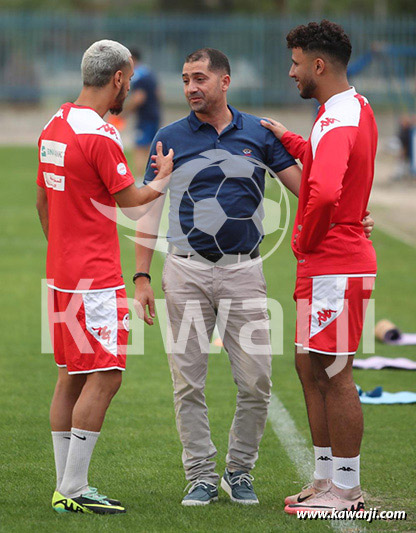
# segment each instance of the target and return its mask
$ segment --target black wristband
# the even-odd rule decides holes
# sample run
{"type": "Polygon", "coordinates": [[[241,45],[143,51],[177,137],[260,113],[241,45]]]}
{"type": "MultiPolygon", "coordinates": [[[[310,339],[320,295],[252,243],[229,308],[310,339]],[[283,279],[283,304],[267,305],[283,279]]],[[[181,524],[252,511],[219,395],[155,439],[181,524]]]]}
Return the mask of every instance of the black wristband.
{"type": "Polygon", "coordinates": [[[136,279],[140,277],[145,277],[149,280],[149,284],[151,281],[151,277],[148,273],[144,272],[138,272],[134,274],[133,279],[133,283],[135,284],[136,279]]]}

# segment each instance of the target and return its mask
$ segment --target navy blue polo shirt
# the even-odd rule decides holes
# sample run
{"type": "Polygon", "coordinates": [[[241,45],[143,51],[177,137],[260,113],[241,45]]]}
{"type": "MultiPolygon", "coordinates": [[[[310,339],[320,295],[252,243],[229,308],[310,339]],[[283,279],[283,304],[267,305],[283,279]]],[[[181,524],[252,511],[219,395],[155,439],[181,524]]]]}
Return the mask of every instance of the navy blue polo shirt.
{"type": "MultiPolygon", "coordinates": [[[[162,141],[165,155],[171,147],[174,152],[174,168],[169,187],[170,196],[168,241],[186,252],[207,252],[228,254],[249,253],[262,241],[264,235],[261,222],[264,217],[262,205],[265,185],[265,169],[254,161],[259,161],[277,173],[296,164],[279,140],[267,129],[260,125],[260,118],[237,110],[229,105],[233,118],[231,122],[219,135],[214,127],[199,120],[194,113],[159,130],[152,143],[150,154],[156,154],[156,141],[162,141]]],[[[149,183],[155,176],[148,160],[144,183],[149,183]]]]}

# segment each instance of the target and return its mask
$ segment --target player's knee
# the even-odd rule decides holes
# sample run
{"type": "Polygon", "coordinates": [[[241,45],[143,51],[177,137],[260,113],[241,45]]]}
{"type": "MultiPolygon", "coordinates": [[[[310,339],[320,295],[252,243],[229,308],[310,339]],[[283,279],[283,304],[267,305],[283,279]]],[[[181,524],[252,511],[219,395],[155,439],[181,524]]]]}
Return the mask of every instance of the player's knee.
{"type": "Polygon", "coordinates": [[[325,396],[329,389],[330,385],[330,381],[328,376],[321,373],[316,373],[315,376],[315,380],[320,391],[325,396]]]}
{"type": "Polygon", "coordinates": [[[71,375],[66,372],[60,372],[58,376],[57,383],[57,387],[60,391],[64,391],[70,393],[71,391],[75,391],[79,393],[85,383],[86,379],[86,375],[79,375],[77,374],[71,375]]]}
{"type": "Polygon", "coordinates": [[[300,380],[303,381],[304,375],[305,374],[303,365],[302,365],[300,360],[298,359],[300,358],[296,358],[295,361],[295,368],[297,373],[300,380]]]}
{"type": "Polygon", "coordinates": [[[100,396],[104,396],[110,399],[116,394],[120,387],[122,382],[122,372],[117,370],[112,370],[114,371],[98,372],[94,383],[95,389],[100,396]]]}
{"type": "Polygon", "coordinates": [[[313,383],[315,379],[312,371],[310,363],[304,358],[308,356],[305,354],[295,358],[295,368],[302,385],[304,387],[309,385],[313,383]]]}
{"type": "Polygon", "coordinates": [[[116,371],[116,374],[112,377],[111,384],[111,393],[113,397],[116,393],[117,393],[121,386],[122,382],[122,372],[120,371],[116,371]]]}
{"type": "Polygon", "coordinates": [[[332,389],[336,389],[340,391],[345,391],[349,389],[355,389],[355,386],[353,378],[352,373],[348,368],[346,371],[340,372],[336,374],[329,379],[329,387],[332,389]]]}
{"type": "Polygon", "coordinates": [[[326,394],[328,390],[330,384],[328,375],[325,370],[324,366],[319,363],[321,362],[312,360],[312,364],[311,366],[313,378],[319,389],[322,394],[326,394]]]}

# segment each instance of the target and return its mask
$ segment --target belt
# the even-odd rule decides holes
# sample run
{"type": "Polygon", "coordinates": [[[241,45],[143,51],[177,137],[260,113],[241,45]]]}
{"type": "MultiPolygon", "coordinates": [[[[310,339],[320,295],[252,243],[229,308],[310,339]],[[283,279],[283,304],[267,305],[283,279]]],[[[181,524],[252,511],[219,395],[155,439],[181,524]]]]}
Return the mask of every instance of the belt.
{"type": "Polygon", "coordinates": [[[168,251],[169,253],[179,257],[186,258],[206,263],[219,263],[221,266],[226,265],[235,264],[256,258],[260,256],[260,250],[258,245],[252,252],[236,252],[228,254],[224,254],[212,252],[206,252],[202,251],[196,252],[187,252],[172,244],[169,244],[168,251]]]}

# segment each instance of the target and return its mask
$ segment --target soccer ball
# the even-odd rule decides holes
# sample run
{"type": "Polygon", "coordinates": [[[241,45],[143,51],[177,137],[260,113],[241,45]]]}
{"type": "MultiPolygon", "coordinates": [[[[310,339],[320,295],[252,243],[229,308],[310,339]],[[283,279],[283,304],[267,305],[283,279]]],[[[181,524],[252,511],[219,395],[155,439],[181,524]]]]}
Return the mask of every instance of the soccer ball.
{"type": "Polygon", "coordinates": [[[179,220],[181,229],[192,249],[197,252],[209,250],[215,253],[226,255],[226,250],[230,253],[243,252],[248,254],[258,246],[264,235],[262,222],[264,217],[262,180],[258,178],[265,171],[255,160],[242,156],[234,156],[228,152],[221,150],[215,150],[201,154],[207,158],[205,167],[198,170],[189,182],[186,190],[183,194],[179,207],[179,220]]]}

